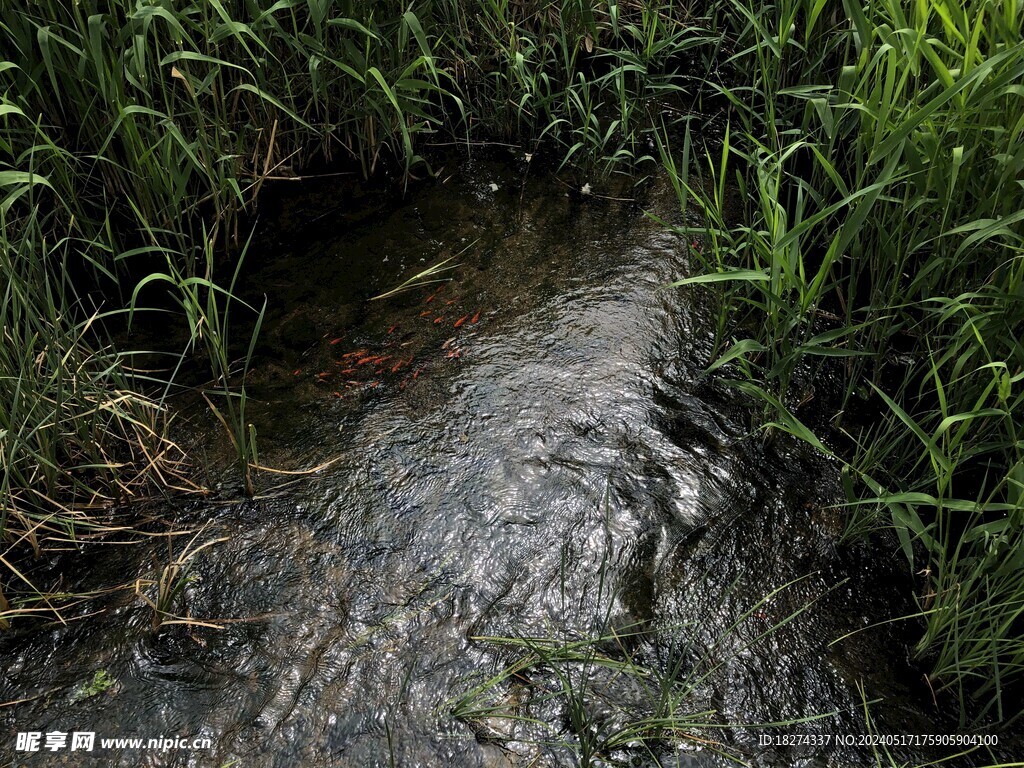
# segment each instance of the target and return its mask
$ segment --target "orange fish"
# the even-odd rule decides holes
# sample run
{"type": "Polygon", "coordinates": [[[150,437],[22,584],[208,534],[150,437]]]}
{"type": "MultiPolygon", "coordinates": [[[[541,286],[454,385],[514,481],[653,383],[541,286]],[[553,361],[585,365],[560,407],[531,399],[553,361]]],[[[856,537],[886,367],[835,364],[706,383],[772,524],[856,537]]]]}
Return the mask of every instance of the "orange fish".
{"type": "Polygon", "coordinates": [[[337,337],[339,338],[332,339],[330,342],[331,345],[335,345],[339,343],[343,340],[343,337],[337,337]]]}
{"type": "Polygon", "coordinates": [[[424,317],[429,316],[432,312],[432,310],[425,310],[419,314],[420,317],[424,317]]]}
{"type": "Polygon", "coordinates": [[[388,330],[388,334],[390,334],[394,332],[394,331],[397,327],[397,325],[392,325],[388,330]]]}
{"type": "Polygon", "coordinates": [[[362,349],[344,354],[341,357],[345,359],[353,357],[359,357],[368,354],[365,349],[362,349]]]}
{"type": "Polygon", "coordinates": [[[469,316],[468,314],[464,315],[460,319],[455,322],[454,327],[456,328],[460,327],[463,323],[465,323],[469,316]]]}
{"type": "Polygon", "coordinates": [[[294,376],[298,376],[302,373],[301,369],[296,369],[292,372],[294,376]]]}
{"type": "Polygon", "coordinates": [[[444,320],[444,316],[442,315],[433,320],[435,324],[437,324],[444,320]]]}
{"type": "Polygon", "coordinates": [[[480,316],[480,312],[478,311],[477,311],[472,318],[470,322],[472,324],[476,324],[478,321],[480,316]]]}

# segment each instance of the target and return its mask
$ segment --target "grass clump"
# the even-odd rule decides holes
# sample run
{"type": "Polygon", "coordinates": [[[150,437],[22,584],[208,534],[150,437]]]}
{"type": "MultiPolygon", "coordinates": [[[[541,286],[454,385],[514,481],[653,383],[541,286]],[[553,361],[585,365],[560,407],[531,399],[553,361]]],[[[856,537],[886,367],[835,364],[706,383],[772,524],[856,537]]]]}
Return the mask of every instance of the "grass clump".
{"type": "Polygon", "coordinates": [[[1024,376],[1022,265],[1024,151],[1020,140],[1024,117],[1020,86],[1024,73],[1023,11],[1013,2],[966,0],[951,4],[845,1],[841,10],[802,0],[757,5],[733,0],[715,7],[724,45],[730,52],[731,79],[709,84],[732,122],[722,145],[694,165],[689,143],[675,160],[664,141],[662,153],[685,205],[694,201],[705,213],[704,244],[692,254],[707,273],[679,284],[715,281],[722,289],[721,345],[712,367],[730,371],[737,385],[766,403],[769,425],[792,433],[844,459],[852,531],[890,527],[920,581],[921,637],[916,649],[935,693],[956,700],[963,725],[1015,721],[1024,670],[1024,527],[1021,381],[1024,376]],[[728,201],[727,186],[734,177],[740,188],[728,201]],[[840,384],[828,392],[830,376],[840,384]]]}
{"type": "Polygon", "coordinates": [[[693,748],[707,746],[720,752],[723,746],[705,732],[714,726],[712,711],[692,711],[693,690],[675,678],[680,669],[669,670],[662,676],[631,648],[644,630],[627,628],[592,638],[564,639],[549,637],[473,638],[517,654],[513,661],[454,701],[451,714],[468,724],[482,741],[530,743],[574,756],[581,766],[601,765],[606,760],[628,762],[630,755],[643,755],[661,765],[659,760],[686,742],[693,748]]]}
{"type": "Polygon", "coordinates": [[[95,329],[104,323],[104,313],[86,304],[67,275],[84,244],[68,237],[52,244],[36,221],[23,222],[17,236],[0,212],[0,269],[7,278],[0,310],[0,475],[0,536],[5,544],[0,559],[9,574],[5,584],[0,581],[0,627],[6,627],[14,616],[37,612],[37,604],[49,602],[19,567],[18,556],[26,550],[39,557],[46,548],[78,544],[113,527],[106,515],[111,506],[147,495],[158,488],[185,488],[182,452],[165,436],[168,414],[159,402],[142,393],[125,357],[107,345],[99,345],[95,329]]]}
{"type": "MultiPolygon", "coordinates": [[[[723,670],[793,622],[813,605],[813,599],[772,623],[761,620],[766,607],[804,579],[800,578],[775,588],[740,611],[710,643],[698,622],[658,627],[643,623],[616,627],[607,612],[598,620],[596,631],[589,635],[567,635],[470,638],[498,650],[499,656],[512,658],[451,702],[452,714],[472,727],[479,740],[505,743],[531,744],[557,754],[570,754],[580,766],[619,765],[678,765],[681,754],[707,750],[742,764],[742,756],[725,739],[726,724],[715,709],[700,709],[696,702],[707,697],[709,686],[723,670]]],[[[832,717],[835,711],[758,726],[765,728],[782,728],[832,717]]],[[[603,561],[598,604],[608,565],[603,561]]]]}

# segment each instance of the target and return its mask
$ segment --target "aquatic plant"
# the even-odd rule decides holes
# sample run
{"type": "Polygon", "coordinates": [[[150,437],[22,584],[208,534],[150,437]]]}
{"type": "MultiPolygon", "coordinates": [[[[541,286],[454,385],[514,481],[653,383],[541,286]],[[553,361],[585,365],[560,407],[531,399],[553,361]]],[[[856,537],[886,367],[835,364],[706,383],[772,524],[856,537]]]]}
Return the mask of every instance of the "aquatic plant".
{"type": "Polygon", "coordinates": [[[83,681],[71,694],[72,701],[79,701],[94,697],[105,692],[113,687],[117,684],[117,680],[110,675],[105,669],[97,669],[88,682],[83,681]]]}
{"type": "MultiPolygon", "coordinates": [[[[804,579],[797,579],[775,589],[749,604],[707,648],[697,641],[701,628],[695,623],[658,627],[647,624],[616,626],[607,612],[599,618],[597,631],[588,636],[473,637],[473,641],[493,647],[511,659],[451,702],[451,714],[472,726],[480,738],[496,741],[532,742],[573,756],[582,767],[644,759],[657,766],[681,749],[705,749],[735,761],[741,758],[716,735],[726,727],[714,710],[698,710],[695,705],[708,681],[722,668],[798,618],[813,603],[805,603],[777,621],[759,626],[767,604],[804,579]],[[669,648],[668,660],[651,658],[643,649],[657,643],[669,648]],[[561,721],[551,722],[552,713],[562,713],[561,721]]],[[[831,717],[832,712],[762,726],[776,728],[831,717]]],[[[611,577],[605,561],[597,592],[602,593],[611,577]]],[[[609,611],[615,600],[598,595],[597,603],[609,611]]]]}
{"type": "Polygon", "coordinates": [[[192,562],[204,549],[229,540],[227,537],[210,539],[196,546],[206,529],[205,526],[196,532],[177,556],[173,554],[174,536],[168,536],[168,563],[160,569],[156,579],[137,579],[134,586],[135,594],[152,609],[151,630],[155,636],[165,625],[184,625],[192,627],[199,626],[214,629],[222,629],[223,625],[215,620],[204,620],[190,616],[185,606],[178,608],[179,603],[185,603],[187,585],[195,579],[192,573],[192,562]],[[155,587],[155,593],[152,597],[146,591],[155,587]]]}

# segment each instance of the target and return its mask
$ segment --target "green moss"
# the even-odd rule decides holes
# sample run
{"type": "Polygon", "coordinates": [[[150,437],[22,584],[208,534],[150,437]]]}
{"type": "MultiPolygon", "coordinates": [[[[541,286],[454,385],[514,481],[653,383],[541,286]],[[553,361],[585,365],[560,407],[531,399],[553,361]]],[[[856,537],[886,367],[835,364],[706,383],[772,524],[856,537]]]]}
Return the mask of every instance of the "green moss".
{"type": "Polygon", "coordinates": [[[72,701],[77,702],[94,697],[107,691],[116,685],[118,681],[113,677],[104,669],[96,670],[91,681],[79,684],[72,693],[72,701]]]}

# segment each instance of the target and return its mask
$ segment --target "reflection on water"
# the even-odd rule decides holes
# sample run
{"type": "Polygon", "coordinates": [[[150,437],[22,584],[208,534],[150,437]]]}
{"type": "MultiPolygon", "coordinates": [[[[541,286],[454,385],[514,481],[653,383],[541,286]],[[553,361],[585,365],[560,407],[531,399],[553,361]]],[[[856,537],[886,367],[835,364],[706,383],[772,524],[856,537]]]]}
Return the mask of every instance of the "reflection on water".
{"type": "MultiPolygon", "coordinates": [[[[580,197],[552,179],[524,179],[522,167],[476,160],[449,179],[350,223],[329,190],[294,204],[291,222],[270,233],[248,290],[269,293],[271,306],[251,394],[263,402],[257,425],[266,462],[292,468],[336,461],[316,476],[250,502],[233,499],[228,471],[222,501],[193,503],[176,512],[178,525],[212,524],[207,535],[231,537],[197,556],[186,607],[193,618],[233,618],[222,631],[168,627],[156,640],[147,634],[149,616],[139,602],[118,594],[103,617],[3,640],[9,671],[0,688],[4,700],[38,697],[2,712],[10,730],[89,730],[105,736],[209,736],[212,751],[18,754],[18,765],[444,766],[573,765],[567,750],[516,740],[507,744],[450,714],[450,701],[513,656],[473,636],[585,636],[610,627],[641,626],[648,632],[633,641],[635,658],[655,667],[707,672],[693,694],[692,711],[717,710],[716,719],[736,724],[790,720],[838,710],[837,716],[800,726],[804,733],[864,732],[857,680],[866,679],[869,697],[886,696],[901,731],[930,732],[930,723],[905,702],[896,635],[866,632],[829,650],[829,640],[892,614],[894,558],[879,565],[837,545],[837,521],[820,507],[834,497],[835,469],[789,442],[748,437],[749,417],[742,405],[699,373],[710,355],[711,321],[693,293],[661,288],[686,270],[686,245],[644,215],[644,208],[672,217],[672,204],[654,188],[635,203],[580,197]],[[365,300],[448,256],[456,256],[452,279],[374,303],[365,300]],[[71,689],[100,668],[119,680],[113,691],[74,703],[71,689]],[[794,579],[799,581],[744,618],[760,598],[794,579]],[[809,608],[777,632],[766,631],[809,604],[809,608]]],[[[760,748],[756,728],[713,733],[753,765],[845,765],[864,756],[830,747],[760,748]]],[[[163,541],[97,552],[84,586],[148,576],[169,558],[163,541]]],[[[558,700],[536,709],[550,719],[549,740],[569,739],[558,700]]],[[[680,765],[728,764],[711,749],[680,752],[680,765]]],[[[626,750],[617,756],[650,765],[650,754],[626,750]]]]}

